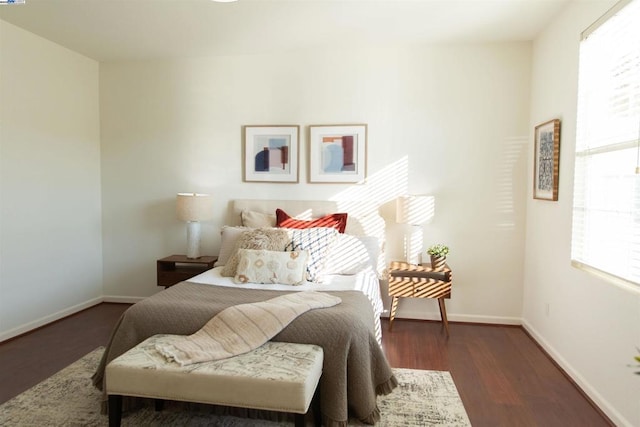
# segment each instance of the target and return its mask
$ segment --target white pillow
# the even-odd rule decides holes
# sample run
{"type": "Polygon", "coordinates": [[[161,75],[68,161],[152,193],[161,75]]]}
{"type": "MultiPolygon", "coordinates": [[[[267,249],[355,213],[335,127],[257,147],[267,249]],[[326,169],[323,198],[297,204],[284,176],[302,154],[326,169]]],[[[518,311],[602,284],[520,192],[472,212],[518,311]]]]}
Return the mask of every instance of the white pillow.
{"type": "Polygon", "coordinates": [[[298,251],[284,252],[264,250],[238,249],[238,256],[239,260],[236,274],[234,277],[234,282],[239,283],[251,283],[299,285],[304,283],[306,275],[306,268],[309,255],[308,251],[298,251]]]}
{"type": "Polygon", "coordinates": [[[325,266],[324,274],[335,274],[350,275],[355,274],[369,266],[373,267],[373,271],[377,271],[377,264],[379,253],[379,243],[377,238],[372,236],[356,236],[345,234],[339,234],[334,245],[332,245],[327,255],[327,260],[325,266]]]}
{"type": "Polygon", "coordinates": [[[238,239],[242,232],[247,230],[247,228],[243,227],[223,226],[221,230],[221,245],[218,256],[218,260],[214,264],[215,267],[224,266],[228,261],[231,256],[235,253],[236,247],[236,243],[238,239]]]}
{"type": "Polygon", "coordinates": [[[266,214],[261,212],[245,210],[241,210],[241,222],[243,226],[252,228],[275,227],[276,225],[276,218],[275,214],[266,214]]]}
{"type": "Polygon", "coordinates": [[[309,252],[309,260],[307,266],[307,279],[308,281],[321,283],[323,278],[327,255],[331,246],[335,241],[339,232],[336,228],[317,227],[319,228],[297,229],[288,229],[290,240],[289,244],[285,248],[286,251],[296,251],[305,250],[309,252]]]}

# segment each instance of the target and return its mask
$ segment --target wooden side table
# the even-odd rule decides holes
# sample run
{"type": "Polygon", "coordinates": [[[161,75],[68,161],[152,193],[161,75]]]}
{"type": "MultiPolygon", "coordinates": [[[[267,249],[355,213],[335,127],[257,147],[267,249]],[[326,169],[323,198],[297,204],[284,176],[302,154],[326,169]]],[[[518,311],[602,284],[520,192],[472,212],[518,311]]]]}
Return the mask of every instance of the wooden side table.
{"type": "Polygon", "coordinates": [[[216,256],[203,256],[196,259],[187,258],[186,255],[173,255],[157,260],[157,285],[167,288],[175,284],[195,276],[214,267],[214,263],[218,260],[216,256]]]}
{"type": "Polygon", "coordinates": [[[391,332],[395,317],[399,300],[400,297],[423,298],[433,298],[438,300],[439,308],[442,321],[446,330],[447,335],[449,335],[449,329],[444,298],[451,297],[452,276],[452,272],[446,263],[444,268],[440,270],[434,270],[429,263],[416,265],[401,261],[393,261],[390,266],[388,274],[389,288],[389,295],[392,299],[389,328],[391,332]]]}

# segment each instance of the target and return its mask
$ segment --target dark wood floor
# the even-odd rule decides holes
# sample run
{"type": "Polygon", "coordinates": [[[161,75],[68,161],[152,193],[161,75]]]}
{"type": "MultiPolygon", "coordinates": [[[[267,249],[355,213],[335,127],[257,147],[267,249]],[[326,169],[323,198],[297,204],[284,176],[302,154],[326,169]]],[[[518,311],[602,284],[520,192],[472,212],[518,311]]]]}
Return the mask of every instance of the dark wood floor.
{"type": "MultiPolygon", "coordinates": [[[[388,332],[387,322],[383,321],[383,345],[390,363],[394,367],[450,371],[460,394],[473,426],[542,426],[546,427],[561,426],[609,426],[613,425],[594,407],[537,346],[521,327],[450,323],[451,336],[447,338],[438,322],[395,320],[393,332],[388,332]]],[[[111,330],[119,316],[129,306],[125,304],[102,304],[22,336],[0,344],[0,404],[50,376],[97,347],[106,344],[111,330]]]]}

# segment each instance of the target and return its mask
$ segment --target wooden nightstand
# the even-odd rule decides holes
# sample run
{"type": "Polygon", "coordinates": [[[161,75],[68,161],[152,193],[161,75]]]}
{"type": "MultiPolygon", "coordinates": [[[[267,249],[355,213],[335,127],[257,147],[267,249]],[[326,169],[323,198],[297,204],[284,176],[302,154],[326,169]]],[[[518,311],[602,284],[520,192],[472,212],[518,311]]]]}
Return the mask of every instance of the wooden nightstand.
{"type": "Polygon", "coordinates": [[[177,283],[188,279],[196,275],[213,268],[214,264],[217,260],[217,256],[205,256],[195,259],[190,259],[183,255],[172,255],[167,257],[157,260],[157,285],[167,288],[177,283]]]}
{"type": "Polygon", "coordinates": [[[451,269],[446,265],[443,270],[434,271],[430,264],[420,264],[416,265],[400,261],[393,261],[390,266],[388,274],[389,288],[389,295],[392,299],[389,327],[391,331],[396,314],[399,297],[430,298],[438,299],[439,307],[442,321],[446,330],[447,335],[449,335],[449,330],[444,299],[451,297],[452,275],[451,269]]]}

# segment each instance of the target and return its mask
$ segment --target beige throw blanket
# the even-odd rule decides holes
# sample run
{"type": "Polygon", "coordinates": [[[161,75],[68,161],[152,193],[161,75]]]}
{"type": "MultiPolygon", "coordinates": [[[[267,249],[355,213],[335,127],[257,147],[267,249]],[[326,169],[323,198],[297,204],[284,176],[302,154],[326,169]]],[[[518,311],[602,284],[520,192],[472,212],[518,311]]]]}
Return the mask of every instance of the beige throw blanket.
{"type": "Polygon", "coordinates": [[[262,302],[241,304],[228,307],[215,316],[198,331],[190,336],[171,336],[171,341],[156,344],[156,349],[169,360],[173,360],[183,366],[195,363],[223,359],[249,352],[261,346],[275,336],[300,315],[312,309],[331,307],[340,303],[341,298],[324,293],[312,291],[306,291],[279,296],[262,302]]]}

